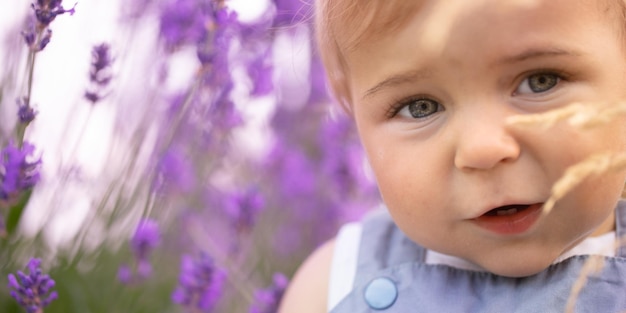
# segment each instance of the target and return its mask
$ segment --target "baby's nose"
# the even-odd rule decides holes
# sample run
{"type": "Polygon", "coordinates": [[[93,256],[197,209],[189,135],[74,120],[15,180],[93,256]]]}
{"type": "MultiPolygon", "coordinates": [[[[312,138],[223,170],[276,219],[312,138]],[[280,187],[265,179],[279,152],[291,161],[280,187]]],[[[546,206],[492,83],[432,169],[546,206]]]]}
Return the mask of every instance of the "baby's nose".
{"type": "Polygon", "coordinates": [[[470,122],[464,122],[462,128],[456,130],[457,135],[455,155],[454,158],[455,167],[462,170],[487,170],[493,168],[499,164],[516,160],[520,154],[520,145],[514,136],[506,126],[503,118],[499,117],[493,117],[491,118],[483,118],[470,122]]]}

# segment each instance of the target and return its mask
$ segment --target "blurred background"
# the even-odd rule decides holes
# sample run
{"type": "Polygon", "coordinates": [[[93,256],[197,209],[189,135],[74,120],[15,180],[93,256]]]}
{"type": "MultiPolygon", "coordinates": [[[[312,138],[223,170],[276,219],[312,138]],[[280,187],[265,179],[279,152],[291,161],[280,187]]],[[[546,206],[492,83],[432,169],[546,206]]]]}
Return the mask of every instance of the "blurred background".
{"type": "Polygon", "coordinates": [[[310,0],[95,0],[75,2],[52,0],[24,1],[2,0],[0,16],[0,163],[0,312],[27,312],[16,298],[44,299],[53,291],[57,297],[39,312],[275,312],[280,296],[297,267],[318,245],[333,237],[341,224],[357,219],[380,201],[350,119],[330,97],[314,42],[311,22],[313,8],[310,0]],[[26,283],[16,271],[29,275],[27,264],[31,258],[41,258],[41,268],[56,284],[37,295],[23,295],[8,278],[13,273],[22,287],[26,283]]]}

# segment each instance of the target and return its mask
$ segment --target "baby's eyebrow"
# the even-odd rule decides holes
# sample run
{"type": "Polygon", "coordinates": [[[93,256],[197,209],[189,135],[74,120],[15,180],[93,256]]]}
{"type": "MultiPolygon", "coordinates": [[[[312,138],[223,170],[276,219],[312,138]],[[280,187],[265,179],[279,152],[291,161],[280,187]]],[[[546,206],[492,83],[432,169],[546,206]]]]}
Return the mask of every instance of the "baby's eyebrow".
{"type": "Polygon", "coordinates": [[[423,79],[431,78],[433,74],[430,69],[420,69],[406,72],[394,75],[382,81],[366,91],[363,97],[365,99],[380,91],[382,89],[406,83],[413,82],[423,79]]]}
{"type": "Polygon", "coordinates": [[[547,47],[543,48],[530,48],[522,51],[522,52],[506,56],[496,61],[493,65],[508,64],[522,62],[531,59],[547,57],[568,56],[579,56],[582,54],[580,52],[570,49],[563,48],[557,47],[547,47]]]}

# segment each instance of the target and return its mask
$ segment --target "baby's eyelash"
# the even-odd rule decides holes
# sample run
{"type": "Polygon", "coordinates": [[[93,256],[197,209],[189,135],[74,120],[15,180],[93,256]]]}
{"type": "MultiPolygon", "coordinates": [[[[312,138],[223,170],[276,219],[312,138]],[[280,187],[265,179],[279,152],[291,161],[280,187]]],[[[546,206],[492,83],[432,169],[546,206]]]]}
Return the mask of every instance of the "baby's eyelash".
{"type": "Polygon", "coordinates": [[[556,68],[541,68],[522,73],[519,77],[521,78],[520,81],[524,79],[526,79],[534,75],[543,74],[549,74],[557,76],[560,80],[567,81],[571,76],[569,73],[562,69],[556,68]]]}
{"type": "Polygon", "coordinates": [[[386,118],[390,119],[396,116],[401,109],[414,102],[419,100],[430,99],[429,97],[423,96],[408,96],[410,97],[401,98],[397,100],[391,102],[385,114],[386,118]]]}

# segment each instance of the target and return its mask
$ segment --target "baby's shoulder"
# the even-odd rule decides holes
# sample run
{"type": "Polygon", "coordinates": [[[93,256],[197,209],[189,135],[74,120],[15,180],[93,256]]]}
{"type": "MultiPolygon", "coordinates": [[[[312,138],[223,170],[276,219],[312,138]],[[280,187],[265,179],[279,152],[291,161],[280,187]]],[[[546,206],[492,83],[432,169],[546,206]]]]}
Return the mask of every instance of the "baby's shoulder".
{"type": "Polygon", "coordinates": [[[327,312],[327,307],[329,280],[331,267],[335,246],[335,240],[332,239],[319,247],[308,257],[295,274],[283,298],[279,311],[281,313],[323,313],[327,312]]]}

